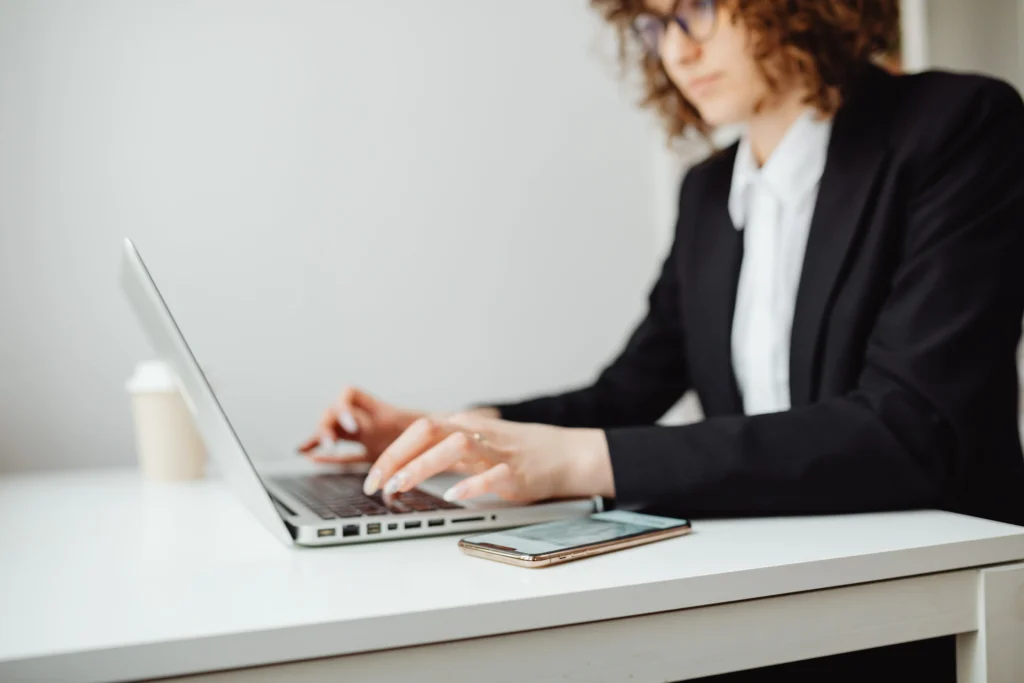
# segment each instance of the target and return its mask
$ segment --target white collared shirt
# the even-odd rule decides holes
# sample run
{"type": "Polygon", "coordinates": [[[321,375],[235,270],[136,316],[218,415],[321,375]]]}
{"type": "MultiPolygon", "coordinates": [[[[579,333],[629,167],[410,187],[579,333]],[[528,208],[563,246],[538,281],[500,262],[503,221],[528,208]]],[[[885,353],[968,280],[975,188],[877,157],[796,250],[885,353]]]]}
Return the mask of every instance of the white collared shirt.
{"type": "Polygon", "coordinates": [[[793,123],[763,167],[759,169],[746,136],[741,139],[735,161],[728,209],[735,227],[743,231],[744,249],[734,312],[731,342],[733,368],[747,415],[783,411],[791,408],[789,378],[790,337],[798,288],[812,216],[825,163],[832,127],[831,120],[819,120],[814,110],[809,110],[793,123]]]}

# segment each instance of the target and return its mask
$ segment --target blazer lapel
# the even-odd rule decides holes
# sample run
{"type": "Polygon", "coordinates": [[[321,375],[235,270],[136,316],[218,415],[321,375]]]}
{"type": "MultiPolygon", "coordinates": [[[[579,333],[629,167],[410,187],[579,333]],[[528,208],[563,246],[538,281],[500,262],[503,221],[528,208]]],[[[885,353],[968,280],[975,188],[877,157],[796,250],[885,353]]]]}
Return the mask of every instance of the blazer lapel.
{"type": "Polygon", "coordinates": [[[852,251],[874,188],[889,152],[880,139],[881,127],[871,124],[871,99],[868,93],[862,92],[856,103],[851,103],[836,115],[825,168],[821,180],[799,283],[791,334],[790,359],[790,389],[792,406],[803,405],[815,400],[820,369],[823,328],[848,258],[852,251]]]}
{"type": "Polygon", "coordinates": [[[721,152],[725,157],[716,167],[717,172],[708,178],[697,230],[698,243],[693,251],[690,266],[694,288],[692,305],[698,309],[692,319],[701,321],[704,332],[700,337],[707,340],[708,347],[699,354],[709,362],[708,375],[713,381],[707,382],[700,399],[705,412],[710,415],[742,413],[742,401],[732,364],[731,343],[733,316],[743,249],[742,233],[733,226],[728,210],[728,201],[736,146],[721,152]]]}

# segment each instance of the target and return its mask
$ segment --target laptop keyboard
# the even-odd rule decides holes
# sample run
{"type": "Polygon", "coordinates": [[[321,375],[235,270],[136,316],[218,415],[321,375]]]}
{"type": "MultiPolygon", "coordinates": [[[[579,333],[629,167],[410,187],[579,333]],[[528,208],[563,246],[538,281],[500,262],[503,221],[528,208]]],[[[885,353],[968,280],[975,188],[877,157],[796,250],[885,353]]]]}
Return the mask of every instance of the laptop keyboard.
{"type": "Polygon", "coordinates": [[[379,516],[397,513],[426,512],[442,510],[461,509],[458,505],[447,502],[440,498],[416,489],[384,499],[380,492],[368,497],[362,490],[364,476],[338,473],[281,477],[274,477],[274,481],[323,519],[348,518],[366,516],[379,516]]]}

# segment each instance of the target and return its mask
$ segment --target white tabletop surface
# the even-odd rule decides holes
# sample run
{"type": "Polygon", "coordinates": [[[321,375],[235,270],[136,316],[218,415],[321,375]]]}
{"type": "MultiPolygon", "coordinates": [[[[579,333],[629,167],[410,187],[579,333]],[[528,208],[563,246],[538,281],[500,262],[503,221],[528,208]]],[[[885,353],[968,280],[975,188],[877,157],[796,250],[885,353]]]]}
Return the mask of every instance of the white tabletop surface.
{"type": "Polygon", "coordinates": [[[135,470],[13,475],[0,478],[0,681],[31,675],[78,680],[125,679],[172,675],[436,642],[649,613],[1024,559],[1024,528],[934,511],[832,517],[697,521],[690,536],[547,569],[528,570],[464,556],[457,550],[455,536],[329,548],[288,549],[257,525],[221,482],[212,479],[182,484],[145,484],[135,470]]]}

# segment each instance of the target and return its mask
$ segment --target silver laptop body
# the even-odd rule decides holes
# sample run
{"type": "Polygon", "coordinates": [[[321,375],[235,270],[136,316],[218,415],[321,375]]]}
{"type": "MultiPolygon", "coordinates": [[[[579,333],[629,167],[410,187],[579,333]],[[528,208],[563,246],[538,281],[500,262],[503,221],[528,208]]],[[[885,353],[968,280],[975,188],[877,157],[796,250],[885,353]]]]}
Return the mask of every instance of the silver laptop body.
{"type": "Polygon", "coordinates": [[[492,498],[455,505],[441,500],[442,493],[459,478],[451,474],[435,477],[409,493],[388,500],[363,495],[361,471],[315,468],[297,457],[294,463],[254,464],[248,456],[132,241],[125,239],[121,270],[121,285],[156,353],[176,371],[182,396],[187,403],[207,447],[232,490],[262,525],[284,544],[309,546],[392,540],[509,527],[587,514],[601,510],[601,498],[558,501],[531,505],[508,504],[492,498]]]}

